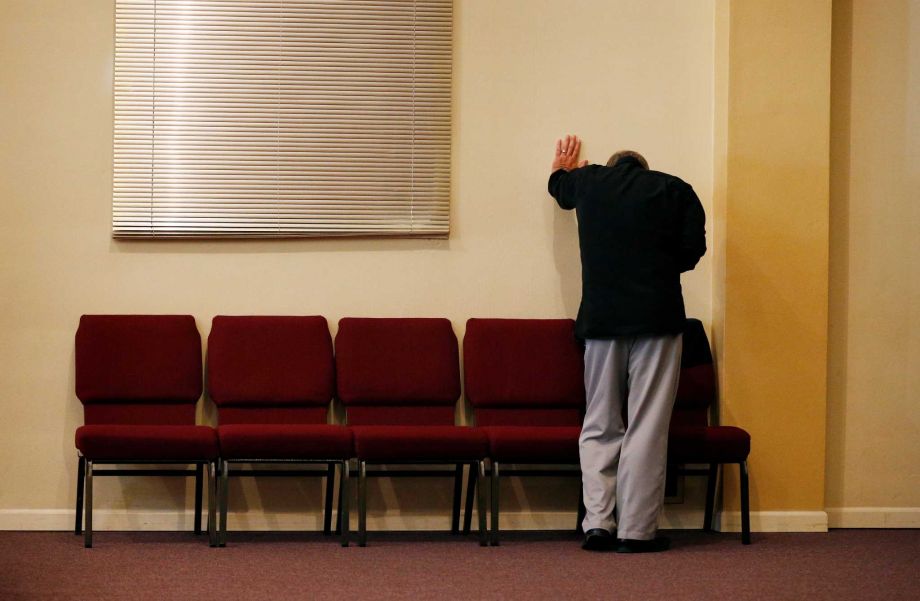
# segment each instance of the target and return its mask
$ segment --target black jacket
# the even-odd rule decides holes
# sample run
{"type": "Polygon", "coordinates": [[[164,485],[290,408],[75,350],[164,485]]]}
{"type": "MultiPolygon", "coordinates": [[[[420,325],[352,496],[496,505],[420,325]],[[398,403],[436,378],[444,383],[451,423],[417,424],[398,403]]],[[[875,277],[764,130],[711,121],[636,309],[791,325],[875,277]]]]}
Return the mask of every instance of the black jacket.
{"type": "Polygon", "coordinates": [[[576,209],[582,265],[582,299],[576,326],[576,335],[582,339],[601,339],[623,336],[677,333],[684,329],[685,312],[679,275],[693,268],[705,252],[705,215],[700,202],[690,185],[678,178],[664,173],[643,169],[635,158],[625,157],[612,167],[592,165],[570,171],[557,170],[549,177],[549,192],[563,209],[576,209]]]}

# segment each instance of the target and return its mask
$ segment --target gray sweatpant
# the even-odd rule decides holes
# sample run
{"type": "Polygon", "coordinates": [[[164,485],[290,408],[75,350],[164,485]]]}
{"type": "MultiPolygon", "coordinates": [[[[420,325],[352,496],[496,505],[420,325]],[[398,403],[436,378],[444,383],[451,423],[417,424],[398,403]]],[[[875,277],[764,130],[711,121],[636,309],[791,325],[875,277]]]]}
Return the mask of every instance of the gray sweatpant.
{"type": "Polygon", "coordinates": [[[579,443],[586,515],[582,524],[584,531],[601,527],[621,538],[649,540],[655,537],[664,495],[668,430],[679,378],[682,346],[682,334],[658,336],[641,336],[586,340],[585,360],[586,413],[579,443]],[[621,412],[626,401],[628,427],[624,426],[621,412]],[[614,507],[618,508],[618,520],[614,520],[614,507]]]}

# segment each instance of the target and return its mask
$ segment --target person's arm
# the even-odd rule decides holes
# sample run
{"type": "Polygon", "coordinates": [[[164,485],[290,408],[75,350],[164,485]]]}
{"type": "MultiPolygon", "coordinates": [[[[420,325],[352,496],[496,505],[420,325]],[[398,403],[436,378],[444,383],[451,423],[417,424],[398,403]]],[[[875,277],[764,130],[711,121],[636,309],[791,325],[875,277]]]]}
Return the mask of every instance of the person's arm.
{"type": "Polygon", "coordinates": [[[678,261],[680,270],[682,273],[693,269],[706,251],[705,226],[705,212],[696,194],[690,185],[682,182],[679,188],[682,197],[684,209],[678,261]]]}
{"type": "Polygon", "coordinates": [[[568,135],[563,139],[557,140],[551,174],[548,185],[549,193],[554,197],[561,208],[568,210],[575,208],[577,193],[577,177],[571,172],[588,164],[587,159],[579,163],[578,158],[580,152],[581,142],[576,135],[568,135]]]}

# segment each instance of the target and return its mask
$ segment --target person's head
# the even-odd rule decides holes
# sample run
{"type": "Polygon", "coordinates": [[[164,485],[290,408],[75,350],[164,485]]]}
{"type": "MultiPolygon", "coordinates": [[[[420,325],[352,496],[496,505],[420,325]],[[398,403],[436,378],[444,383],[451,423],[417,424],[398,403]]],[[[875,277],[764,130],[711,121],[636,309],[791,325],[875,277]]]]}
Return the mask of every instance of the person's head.
{"type": "Polygon", "coordinates": [[[649,168],[648,163],[644,157],[638,152],[630,150],[622,150],[613,154],[607,162],[607,167],[612,167],[623,158],[630,157],[637,160],[642,168],[648,170],[649,168]]]}

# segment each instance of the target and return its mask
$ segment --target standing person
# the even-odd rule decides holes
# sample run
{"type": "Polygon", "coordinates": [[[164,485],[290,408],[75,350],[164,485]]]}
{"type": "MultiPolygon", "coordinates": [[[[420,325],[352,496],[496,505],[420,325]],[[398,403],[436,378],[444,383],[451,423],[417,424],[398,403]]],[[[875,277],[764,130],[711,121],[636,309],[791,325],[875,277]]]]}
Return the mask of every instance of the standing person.
{"type": "Polygon", "coordinates": [[[664,497],[668,429],[679,377],[685,312],[679,274],[692,269],[705,252],[705,213],[691,186],[675,176],[649,170],[646,160],[635,151],[617,151],[604,166],[578,162],[581,142],[575,135],[557,141],[548,189],[562,209],[576,209],[582,268],[582,298],[576,324],[576,335],[585,342],[585,379],[587,407],[579,444],[586,514],[582,524],[585,535],[583,549],[628,552],[664,551],[670,546],[667,538],[657,536],[657,523],[664,497]],[[622,420],[625,403],[627,421],[622,420]]]}

